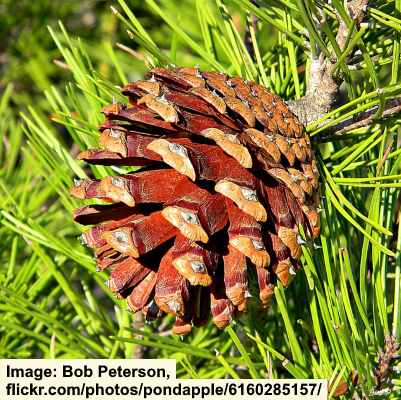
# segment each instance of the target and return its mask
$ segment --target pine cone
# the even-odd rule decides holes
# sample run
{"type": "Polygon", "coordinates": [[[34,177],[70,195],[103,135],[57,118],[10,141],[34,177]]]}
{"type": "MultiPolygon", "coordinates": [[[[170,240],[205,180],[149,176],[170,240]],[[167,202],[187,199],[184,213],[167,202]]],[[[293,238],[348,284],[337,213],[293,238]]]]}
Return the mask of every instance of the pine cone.
{"type": "Polygon", "coordinates": [[[94,226],[83,233],[84,242],[94,250],[99,270],[111,268],[109,287],[120,298],[125,298],[133,312],[142,310],[148,319],[156,318],[164,312],[174,314],[176,319],[173,330],[177,333],[188,333],[193,325],[197,326],[207,322],[210,310],[215,324],[221,329],[230,322],[236,312],[245,310],[248,296],[248,267],[256,269],[261,303],[265,308],[273,294],[274,285],[277,277],[286,287],[300,266],[301,248],[298,226],[302,226],[307,235],[314,238],[319,234],[318,196],[318,171],[309,139],[302,125],[281,99],[261,86],[238,77],[232,78],[217,72],[201,72],[196,68],[155,68],[149,72],[148,79],[128,84],[122,90],[131,104],[112,104],[103,109],[106,120],[100,128],[100,150],[86,150],[77,157],[91,164],[135,166],[143,166],[139,172],[93,180],[77,181],[71,193],[79,199],[100,199],[114,204],[86,206],[76,210],[74,217],[78,223],[94,226]]]}

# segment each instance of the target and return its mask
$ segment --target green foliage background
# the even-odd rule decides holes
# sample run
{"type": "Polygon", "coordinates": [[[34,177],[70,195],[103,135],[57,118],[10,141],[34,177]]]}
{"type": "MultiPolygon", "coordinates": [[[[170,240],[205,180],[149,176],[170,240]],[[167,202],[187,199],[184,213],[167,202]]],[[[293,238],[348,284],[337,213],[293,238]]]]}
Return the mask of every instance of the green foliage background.
{"type": "MultiPolygon", "coordinates": [[[[374,369],[386,335],[401,336],[401,252],[400,204],[401,120],[398,116],[384,120],[381,115],[387,100],[401,95],[400,62],[401,1],[380,0],[368,9],[366,21],[358,30],[345,11],[343,1],[293,0],[259,1],[259,8],[247,0],[123,1],[1,1],[0,8],[0,208],[0,357],[87,358],[129,358],[144,351],[145,357],[178,359],[178,377],[206,378],[241,377],[317,377],[330,379],[332,390],[342,378],[350,385],[345,397],[375,395],[374,369]],[[254,304],[246,315],[222,332],[209,325],[182,339],[170,335],[171,320],[167,317],[162,324],[139,326],[124,304],[112,297],[103,282],[107,275],[97,272],[89,251],[78,242],[80,227],[72,222],[71,211],[79,204],[67,194],[74,177],[85,177],[90,168],[73,159],[78,150],[96,146],[101,107],[120,97],[118,86],[142,76],[147,66],[173,64],[219,70],[258,81],[286,99],[296,99],[304,94],[311,49],[317,44],[327,53],[338,53],[338,70],[344,77],[343,93],[344,104],[307,128],[318,151],[322,186],[322,237],[313,245],[304,245],[303,269],[288,290],[278,286],[272,308],[262,314],[254,304]],[[374,124],[337,135],[329,127],[376,106],[374,124]],[[342,15],[351,30],[345,51],[340,55],[332,34],[337,28],[336,13],[342,15]],[[254,61],[243,44],[246,21],[251,12],[259,18],[257,29],[251,32],[254,61]],[[343,62],[354,47],[359,49],[351,68],[343,62]],[[353,384],[349,374],[360,377],[353,384]]],[[[390,385],[383,386],[385,398],[400,398],[401,381],[397,370],[390,372],[390,385]]],[[[93,166],[91,171],[96,177],[119,173],[122,169],[93,166]]]]}

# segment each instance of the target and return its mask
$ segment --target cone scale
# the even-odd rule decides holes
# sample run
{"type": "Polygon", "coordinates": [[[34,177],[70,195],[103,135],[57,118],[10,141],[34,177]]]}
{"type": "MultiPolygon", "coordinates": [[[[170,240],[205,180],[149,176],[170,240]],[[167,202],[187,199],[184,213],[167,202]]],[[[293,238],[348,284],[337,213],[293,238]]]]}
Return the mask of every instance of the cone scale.
{"type": "Polygon", "coordinates": [[[206,323],[209,317],[219,328],[223,328],[240,312],[244,312],[249,295],[247,274],[252,267],[256,270],[261,306],[267,307],[274,293],[274,286],[278,280],[287,286],[299,268],[301,253],[299,227],[311,238],[319,236],[318,195],[318,172],[311,144],[303,126],[280,98],[256,83],[216,72],[202,72],[197,68],[155,68],[148,73],[148,79],[130,83],[121,90],[128,99],[127,104],[113,104],[104,108],[105,121],[100,128],[99,149],[85,150],[77,157],[91,164],[108,165],[142,166],[141,171],[101,179],[77,181],[70,193],[80,199],[98,199],[109,204],[85,206],[75,211],[74,218],[79,224],[92,226],[83,233],[83,240],[94,251],[99,270],[110,269],[109,288],[120,298],[126,298],[132,312],[142,311],[147,318],[154,319],[166,313],[175,314],[176,320],[173,331],[179,334],[189,333],[192,327],[206,323]]]}

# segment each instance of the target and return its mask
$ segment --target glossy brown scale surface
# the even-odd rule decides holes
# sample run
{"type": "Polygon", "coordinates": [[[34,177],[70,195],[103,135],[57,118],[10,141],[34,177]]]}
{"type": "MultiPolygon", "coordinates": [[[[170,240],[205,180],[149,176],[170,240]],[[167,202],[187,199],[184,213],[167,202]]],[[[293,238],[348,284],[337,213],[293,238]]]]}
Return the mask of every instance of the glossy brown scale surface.
{"type": "Polygon", "coordinates": [[[157,319],[165,313],[173,314],[176,319],[172,329],[176,334],[188,334],[192,328],[206,323],[210,317],[217,327],[224,328],[240,312],[245,312],[250,291],[248,278],[251,269],[255,270],[261,307],[269,307],[277,280],[287,287],[300,267],[299,260],[302,254],[299,226],[311,240],[318,236],[320,228],[318,210],[319,196],[318,169],[310,141],[302,125],[279,97],[253,82],[214,71],[201,71],[195,67],[153,68],[145,79],[127,84],[121,92],[129,98],[127,104],[111,104],[102,110],[106,120],[99,127],[99,149],[83,149],[78,158],[95,165],[137,166],[145,168],[135,172],[98,179],[77,180],[70,193],[78,199],[107,202],[83,206],[75,211],[74,220],[83,225],[92,225],[83,234],[83,242],[93,249],[99,270],[110,269],[109,288],[120,298],[126,298],[132,312],[142,311],[147,319],[157,319]]]}

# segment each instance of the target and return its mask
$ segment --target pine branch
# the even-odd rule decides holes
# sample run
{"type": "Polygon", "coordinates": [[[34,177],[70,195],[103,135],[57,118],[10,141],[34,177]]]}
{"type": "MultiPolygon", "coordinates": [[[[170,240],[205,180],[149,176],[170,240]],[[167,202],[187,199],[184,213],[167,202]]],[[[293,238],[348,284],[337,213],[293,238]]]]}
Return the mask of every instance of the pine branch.
{"type": "Polygon", "coordinates": [[[401,112],[401,98],[396,98],[388,101],[385,107],[380,116],[376,116],[381,106],[376,106],[369,109],[364,112],[359,114],[356,118],[349,118],[336,125],[331,127],[326,131],[330,134],[340,135],[358,128],[362,128],[373,124],[378,121],[378,117],[379,119],[384,120],[395,116],[401,112]]]}
{"type": "MultiPolygon", "coordinates": [[[[305,96],[297,101],[292,101],[288,102],[291,109],[305,125],[317,120],[332,109],[338,99],[340,86],[344,78],[340,75],[335,76],[334,72],[339,60],[334,52],[329,58],[320,48],[316,48],[316,55],[312,50],[311,59],[311,66],[309,72],[309,77],[305,96]]],[[[349,15],[355,23],[358,28],[367,12],[368,0],[353,0],[348,2],[347,6],[349,15]]],[[[336,37],[337,46],[342,53],[345,50],[349,29],[347,24],[337,11],[336,16],[339,23],[338,31],[336,37]]]]}
{"type": "Polygon", "coordinates": [[[379,351],[377,365],[375,369],[374,374],[376,384],[374,392],[371,394],[381,393],[382,391],[388,389],[391,393],[391,382],[389,382],[389,378],[391,374],[393,365],[395,360],[400,357],[399,352],[400,348],[400,344],[394,336],[389,335],[385,337],[384,349],[379,351]],[[390,385],[390,388],[386,388],[387,385],[390,385]]]}

